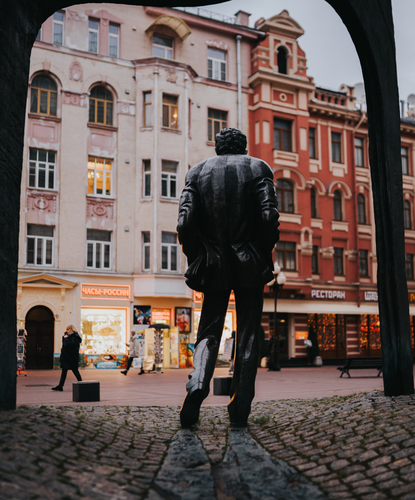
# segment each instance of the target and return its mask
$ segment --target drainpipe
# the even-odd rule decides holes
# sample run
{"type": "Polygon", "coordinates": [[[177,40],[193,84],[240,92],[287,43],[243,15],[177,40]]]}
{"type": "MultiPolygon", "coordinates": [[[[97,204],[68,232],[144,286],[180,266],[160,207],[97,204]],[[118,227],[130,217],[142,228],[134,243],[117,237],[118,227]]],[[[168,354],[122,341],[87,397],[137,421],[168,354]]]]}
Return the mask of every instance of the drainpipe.
{"type": "Polygon", "coordinates": [[[242,98],[241,75],[241,42],[242,38],[241,34],[236,36],[237,46],[237,94],[238,116],[238,129],[242,131],[242,98]]]}
{"type": "Polygon", "coordinates": [[[154,160],[153,175],[153,189],[154,193],[153,200],[153,267],[153,273],[157,274],[157,259],[158,251],[157,253],[158,227],[157,221],[158,209],[158,184],[159,186],[158,177],[158,79],[159,71],[158,67],[155,67],[153,72],[154,76],[154,103],[153,116],[154,146],[153,156],[154,160]]]}
{"type": "MultiPolygon", "coordinates": [[[[183,170],[181,171],[187,172],[189,162],[188,159],[189,136],[189,129],[190,125],[189,120],[189,108],[188,87],[189,75],[186,73],[184,77],[185,87],[185,121],[184,119],[185,125],[185,165],[183,170]]],[[[179,179],[181,179],[181,175],[180,174],[179,179]]]]}

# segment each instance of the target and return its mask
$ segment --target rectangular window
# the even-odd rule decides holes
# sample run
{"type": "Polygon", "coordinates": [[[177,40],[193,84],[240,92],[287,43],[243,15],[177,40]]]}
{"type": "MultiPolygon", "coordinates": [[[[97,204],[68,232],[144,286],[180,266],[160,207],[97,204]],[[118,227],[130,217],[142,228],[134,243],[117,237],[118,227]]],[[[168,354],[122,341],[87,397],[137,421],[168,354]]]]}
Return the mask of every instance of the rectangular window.
{"type": "Polygon", "coordinates": [[[88,23],[88,37],[89,35],[88,51],[94,53],[98,53],[99,39],[99,20],[95,19],[89,18],[88,23]]]}
{"type": "Polygon", "coordinates": [[[359,266],[360,276],[363,277],[368,277],[369,275],[368,250],[359,250],[359,266]]]}
{"type": "Polygon", "coordinates": [[[53,43],[56,45],[62,45],[63,43],[63,27],[64,13],[59,11],[53,14],[53,43]]]}
{"type": "Polygon", "coordinates": [[[413,279],[414,277],[414,266],[413,264],[414,256],[415,255],[406,253],[405,256],[405,265],[406,275],[407,279],[413,279]]]}
{"type": "Polygon", "coordinates": [[[295,254],[296,244],[292,242],[284,242],[280,241],[277,243],[276,256],[277,260],[282,270],[291,271],[296,270],[296,258],[295,254]]]}
{"type": "Polygon", "coordinates": [[[341,133],[333,132],[331,134],[332,158],[333,163],[334,162],[341,163],[341,133]]]}
{"type": "Polygon", "coordinates": [[[90,156],[88,159],[88,194],[102,196],[111,196],[112,170],[112,160],[100,158],[90,156]]]}
{"type": "Polygon", "coordinates": [[[278,150],[285,151],[292,151],[292,122],[288,120],[285,120],[274,117],[274,148],[278,150]]]}
{"type": "Polygon", "coordinates": [[[52,226],[29,224],[27,226],[27,255],[26,260],[28,264],[39,266],[52,266],[53,262],[53,239],[54,227],[52,226]]]}
{"type": "Polygon", "coordinates": [[[401,157],[402,173],[405,175],[409,175],[409,170],[408,153],[408,149],[409,148],[401,146],[401,157]]]}
{"type": "Polygon", "coordinates": [[[214,141],[216,136],[222,129],[227,127],[227,112],[208,108],[208,141],[214,141]]]}
{"type": "Polygon", "coordinates": [[[166,58],[169,59],[173,59],[173,40],[174,39],[154,34],[152,42],[152,55],[158,57],[166,58]]]}
{"type": "Polygon", "coordinates": [[[318,260],[319,254],[319,248],[317,245],[313,245],[312,254],[312,274],[319,274],[319,258],[318,260]]]}
{"type": "Polygon", "coordinates": [[[334,274],[337,276],[343,276],[344,274],[343,259],[343,248],[334,248],[334,274]]]}
{"type": "Polygon", "coordinates": [[[168,198],[177,198],[177,175],[178,163],[174,161],[162,160],[161,190],[161,196],[168,198]]]}
{"type": "Polygon", "coordinates": [[[161,248],[162,256],[162,270],[173,271],[177,271],[178,267],[178,254],[177,233],[172,233],[162,232],[162,244],[161,248]]]}
{"type": "Polygon", "coordinates": [[[213,79],[222,81],[226,81],[226,52],[221,51],[216,49],[208,48],[208,77],[213,79]]]}
{"type": "Polygon", "coordinates": [[[168,128],[174,129],[178,129],[178,97],[173,95],[163,94],[163,107],[162,126],[168,128]]]}
{"type": "Polygon", "coordinates": [[[316,129],[311,127],[309,129],[309,157],[313,159],[317,158],[316,153],[316,129]]]}
{"type": "Polygon", "coordinates": [[[364,140],[363,138],[355,137],[355,165],[358,167],[364,167],[364,140]]]}
{"type": "Polygon", "coordinates": [[[119,58],[119,29],[120,29],[118,24],[110,23],[109,24],[109,56],[117,58],[118,56],[119,58]]]}
{"type": "Polygon", "coordinates": [[[87,229],[87,268],[104,269],[110,269],[111,255],[111,232],[102,230],[92,229],[87,229]]]}
{"type": "Polygon", "coordinates": [[[150,244],[150,232],[142,232],[142,261],[143,271],[150,271],[150,253],[151,249],[150,244]]]}
{"type": "Polygon", "coordinates": [[[148,160],[143,160],[143,196],[146,197],[150,197],[151,195],[151,160],[147,159],[148,160]]]}
{"type": "Polygon", "coordinates": [[[144,127],[151,127],[152,125],[152,91],[148,91],[143,93],[143,123],[144,127]]]}
{"type": "Polygon", "coordinates": [[[30,148],[29,153],[29,187],[41,189],[54,189],[56,158],[56,153],[53,151],[37,150],[39,149],[30,148]]]}

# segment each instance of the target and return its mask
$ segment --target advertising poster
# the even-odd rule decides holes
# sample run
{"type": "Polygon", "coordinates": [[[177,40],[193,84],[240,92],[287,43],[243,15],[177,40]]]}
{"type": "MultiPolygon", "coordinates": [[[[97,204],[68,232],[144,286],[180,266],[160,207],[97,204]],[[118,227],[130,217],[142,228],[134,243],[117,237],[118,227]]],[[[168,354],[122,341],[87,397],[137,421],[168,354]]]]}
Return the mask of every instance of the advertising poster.
{"type": "Polygon", "coordinates": [[[170,325],[171,323],[171,309],[169,308],[153,308],[151,314],[151,320],[152,324],[161,324],[170,325]]]}
{"type": "Polygon", "coordinates": [[[91,354],[85,354],[85,367],[88,368],[107,369],[111,369],[126,368],[127,362],[128,357],[126,355],[104,354],[99,355],[91,354]]]}
{"type": "Polygon", "coordinates": [[[175,310],[175,324],[179,329],[181,333],[190,333],[191,331],[191,308],[183,307],[176,307],[175,310]]]}
{"type": "Polygon", "coordinates": [[[179,335],[177,331],[170,331],[170,367],[173,368],[179,368],[179,335]]]}
{"type": "Polygon", "coordinates": [[[134,311],[133,318],[133,324],[136,325],[149,325],[151,322],[151,306],[134,305],[133,307],[134,311]]]}
{"type": "Polygon", "coordinates": [[[192,368],[194,367],[193,363],[194,355],[194,344],[187,344],[188,355],[187,358],[187,367],[192,368]]]}
{"type": "Polygon", "coordinates": [[[179,367],[182,368],[187,368],[188,348],[188,344],[180,344],[180,355],[179,360],[180,358],[179,367]]]}

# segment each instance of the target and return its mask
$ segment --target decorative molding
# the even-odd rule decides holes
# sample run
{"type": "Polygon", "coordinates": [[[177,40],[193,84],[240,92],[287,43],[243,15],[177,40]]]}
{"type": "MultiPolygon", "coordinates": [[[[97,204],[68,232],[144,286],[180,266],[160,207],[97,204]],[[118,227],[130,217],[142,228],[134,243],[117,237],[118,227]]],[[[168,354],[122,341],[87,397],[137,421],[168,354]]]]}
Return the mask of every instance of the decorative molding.
{"type": "Polygon", "coordinates": [[[176,69],[172,68],[167,68],[165,69],[166,75],[166,81],[172,83],[176,84],[177,83],[177,79],[178,77],[176,69]]]}
{"type": "Polygon", "coordinates": [[[65,89],[62,89],[62,100],[63,104],[65,104],[83,107],[87,107],[87,94],[83,94],[69,90],[65,89]]]}
{"type": "Polygon", "coordinates": [[[134,101],[120,100],[118,100],[117,105],[118,114],[123,114],[133,116],[135,116],[136,112],[136,108],[135,103],[134,101]]]}
{"type": "Polygon", "coordinates": [[[56,206],[57,194],[36,191],[32,190],[27,190],[27,209],[37,211],[43,211],[56,213],[56,206]]]}
{"type": "Polygon", "coordinates": [[[332,259],[334,254],[334,247],[330,246],[322,249],[321,250],[321,254],[323,259],[332,259]]]}
{"type": "Polygon", "coordinates": [[[114,219],[114,205],[115,199],[108,200],[100,198],[95,198],[87,197],[87,217],[96,217],[110,219],[114,219]]]}
{"type": "Polygon", "coordinates": [[[83,80],[83,69],[81,64],[77,61],[73,61],[70,66],[69,71],[69,79],[74,81],[78,81],[82,82],[83,80]]]}

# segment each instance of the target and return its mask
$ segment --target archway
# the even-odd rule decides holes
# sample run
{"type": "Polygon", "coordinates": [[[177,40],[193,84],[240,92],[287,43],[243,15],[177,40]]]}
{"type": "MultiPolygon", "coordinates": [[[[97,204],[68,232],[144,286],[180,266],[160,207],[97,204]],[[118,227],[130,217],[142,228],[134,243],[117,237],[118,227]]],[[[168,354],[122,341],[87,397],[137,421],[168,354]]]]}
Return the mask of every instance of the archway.
{"type": "Polygon", "coordinates": [[[25,321],[25,328],[27,332],[26,365],[27,369],[53,369],[54,341],[54,315],[47,307],[41,306],[35,306],[27,313],[25,321]]]}

